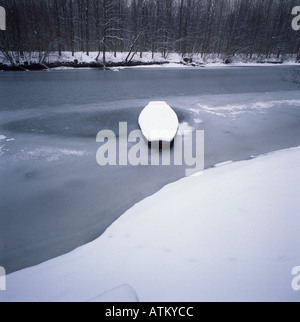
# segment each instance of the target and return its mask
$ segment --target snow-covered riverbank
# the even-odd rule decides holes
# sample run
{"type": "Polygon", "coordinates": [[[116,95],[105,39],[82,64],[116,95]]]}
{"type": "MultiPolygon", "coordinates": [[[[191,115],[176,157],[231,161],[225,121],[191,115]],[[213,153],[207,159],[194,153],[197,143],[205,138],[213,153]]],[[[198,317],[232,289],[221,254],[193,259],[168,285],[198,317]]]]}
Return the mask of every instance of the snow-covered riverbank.
{"type": "Polygon", "coordinates": [[[297,55],[274,55],[270,57],[255,55],[251,57],[244,55],[234,55],[230,56],[226,55],[207,54],[203,55],[200,54],[183,57],[179,54],[171,53],[164,57],[159,53],[154,54],[150,53],[136,54],[132,57],[128,52],[120,53],[107,52],[106,57],[106,63],[103,65],[102,55],[97,52],[91,52],[88,54],[84,52],[75,52],[73,56],[71,52],[62,52],[61,56],[57,52],[47,53],[37,53],[33,52],[20,54],[16,52],[8,52],[4,54],[0,52],[0,70],[36,70],[50,68],[101,68],[106,67],[139,66],[150,66],[177,67],[193,67],[216,66],[241,66],[272,65],[276,64],[297,65],[297,55]]]}
{"type": "Polygon", "coordinates": [[[9,275],[7,279],[7,291],[0,293],[0,301],[88,301],[92,300],[141,301],[239,301],[252,300],[299,301],[300,293],[294,292],[291,286],[293,277],[291,274],[293,267],[300,265],[300,220],[299,181],[300,147],[277,152],[252,160],[229,164],[205,171],[202,176],[186,178],[174,184],[168,185],[159,192],[136,205],[128,211],[119,219],[97,240],[70,253],[37,266],[9,275]]]}

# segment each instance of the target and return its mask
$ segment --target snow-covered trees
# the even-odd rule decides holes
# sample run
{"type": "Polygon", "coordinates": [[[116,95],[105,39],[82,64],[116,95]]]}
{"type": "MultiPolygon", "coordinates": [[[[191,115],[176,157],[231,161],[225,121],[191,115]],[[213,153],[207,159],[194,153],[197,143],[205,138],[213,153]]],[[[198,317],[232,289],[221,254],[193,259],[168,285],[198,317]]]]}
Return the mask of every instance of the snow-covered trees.
{"type": "Polygon", "coordinates": [[[122,51],[132,52],[128,60],[134,55],[138,54],[142,57],[144,52],[160,53],[166,58],[170,52],[177,52],[183,55],[203,54],[207,53],[224,54],[229,56],[240,53],[253,56],[254,54],[268,56],[272,54],[299,53],[300,49],[299,35],[291,28],[292,16],[292,8],[298,4],[297,0],[139,0],[0,0],[0,5],[6,9],[7,15],[7,31],[0,32],[0,51],[17,51],[21,56],[23,52],[37,51],[44,53],[51,51],[72,51],[99,52],[99,58],[105,62],[107,51],[117,52],[122,51]]]}

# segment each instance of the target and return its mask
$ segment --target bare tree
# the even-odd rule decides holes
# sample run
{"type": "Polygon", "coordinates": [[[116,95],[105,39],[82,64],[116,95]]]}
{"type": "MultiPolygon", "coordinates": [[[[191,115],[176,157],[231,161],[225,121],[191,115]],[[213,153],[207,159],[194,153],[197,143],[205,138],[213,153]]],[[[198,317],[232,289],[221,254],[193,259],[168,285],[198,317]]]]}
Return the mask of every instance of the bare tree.
{"type": "Polygon", "coordinates": [[[300,61],[300,40],[297,33],[291,29],[291,9],[298,4],[298,0],[163,0],[0,0],[0,5],[6,9],[7,15],[7,30],[0,33],[0,50],[16,64],[28,57],[39,53],[40,60],[44,60],[50,51],[57,51],[61,56],[63,51],[71,51],[73,56],[76,51],[86,52],[88,56],[92,50],[99,53],[97,59],[101,59],[105,65],[107,61],[107,52],[112,51],[116,57],[118,52],[129,52],[125,62],[129,63],[138,53],[141,59],[145,52],[151,52],[153,57],[157,52],[166,58],[170,52],[177,52],[183,56],[188,55],[200,54],[204,56],[212,53],[229,57],[240,54],[260,60],[273,56],[280,57],[287,54],[296,54],[300,61]]]}

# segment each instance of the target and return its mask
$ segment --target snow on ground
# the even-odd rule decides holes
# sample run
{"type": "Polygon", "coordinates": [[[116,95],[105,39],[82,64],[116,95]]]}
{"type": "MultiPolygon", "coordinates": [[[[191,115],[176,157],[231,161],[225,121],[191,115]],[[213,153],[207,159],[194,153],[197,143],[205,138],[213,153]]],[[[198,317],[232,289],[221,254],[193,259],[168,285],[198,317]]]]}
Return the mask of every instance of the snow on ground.
{"type": "MultiPolygon", "coordinates": [[[[203,64],[207,66],[227,66],[223,64],[228,58],[230,62],[230,66],[258,66],[256,65],[272,66],[276,63],[280,62],[287,65],[297,65],[296,60],[298,55],[283,55],[279,57],[276,55],[267,58],[258,55],[254,55],[251,57],[239,54],[233,56],[212,54],[188,54],[185,56],[192,59],[194,64],[203,64]]],[[[97,58],[100,63],[102,62],[102,53],[96,52],[90,52],[88,56],[86,52],[75,52],[73,57],[71,52],[62,52],[61,56],[56,52],[52,52],[46,55],[41,55],[37,52],[25,52],[23,58],[17,52],[8,52],[12,59],[12,60],[21,64],[25,62],[30,63],[39,63],[43,56],[43,63],[57,63],[74,62],[75,60],[79,63],[91,63],[96,61],[97,58]]],[[[169,62],[161,67],[169,67],[173,68],[184,67],[188,67],[181,64],[183,61],[182,55],[175,53],[170,53],[164,58],[161,53],[155,53],[153,56],[151,52],[144,52],[141,57],[139,52],[135,55],[132,61],[135,62],[154,63],[152,62],[160,63],[169,62]]],[[[106,52],[106,63],[120,63],[125,62],[129,52],[116,52],[116,56],[114,52],[106,52]]],[[[0,51],[0,63],[10,65],[10,61],[6,59],[0,51]]],[[[150,68],[154,66],[146,66],[150,68]]]]}
{"type": "Polygon", "coordinates": [[[137,295],[135,291],[128,285],[125,284],[120,286],[106,292],[97,297],[90,300],[88,301],[91,302],[139,302],[138,296],[137,295]]]}
{"type": "Polygon", "coordinates": [[[168,185],[159,192],[136,205],[115,222],[99,239],[70,253],[37,266],[7,276],[7,292],[0,292],[0,301],[136,301],[244,301],[248,300],[263,301],[271,300],[280,301],[300,301],[300,293],[292,290],[292,269],[300,264],[300,220],[299,181],[300,147],[265,155],[250,161],[239,162],[205,171],[202,176],[186,178],[176,183],[168,185]]]}
{"type": "MultiPolygon", "coordinates": [[[[137,66],[125,67],[123,68],[134,69],[163,69],[168,68],[170,69],[177,68],[175,69],[179,68],[184,69],[188,68],[199,69],[199,68],[188,65],[185,65],[179,62],[175,62],[173,63],[168,63],[157,65],[141,65],[137,66]]],[[[202,65],[201,69],[203,67],[202,65]]]]}
{"type": "Polygon", "coordinates": [[[232,164],[234,162],[232,161],[226,161],[221,163],[215,164],[214,168],[215,166],[216,168],[219,167],[225,166],[229,164],[232,164]]]}

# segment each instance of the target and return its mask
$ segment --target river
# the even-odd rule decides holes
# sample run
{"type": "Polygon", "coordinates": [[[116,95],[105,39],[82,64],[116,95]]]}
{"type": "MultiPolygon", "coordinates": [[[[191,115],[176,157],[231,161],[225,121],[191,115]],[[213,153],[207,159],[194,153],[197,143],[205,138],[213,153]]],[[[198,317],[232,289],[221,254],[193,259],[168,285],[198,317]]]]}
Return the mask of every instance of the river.
{"type": "Polygon", "coordinates": [[[300,145],[300,86],[288,80],[293,68],[288,66],[260,67],[172,68],[138,68],[115,70],[65,70],[34,72],[0,72],[0,264],[10,273],[61,255],[98,237],[121,215],[136,203],[157,191],[167,184],[185,176],[185,166],[114,166],[100,167],[96,161],[96,154],[100,144],[95,142],[98,131],[106,129],[117,131],[120,122],[128,122],[129,130],[138,129],[137,119],[142,109],[152,100],[164,100],[175,109],[183,128],[205,130],[205,167],[209,168],[221,162],[244,160],[277,150],[300,145]]]}

